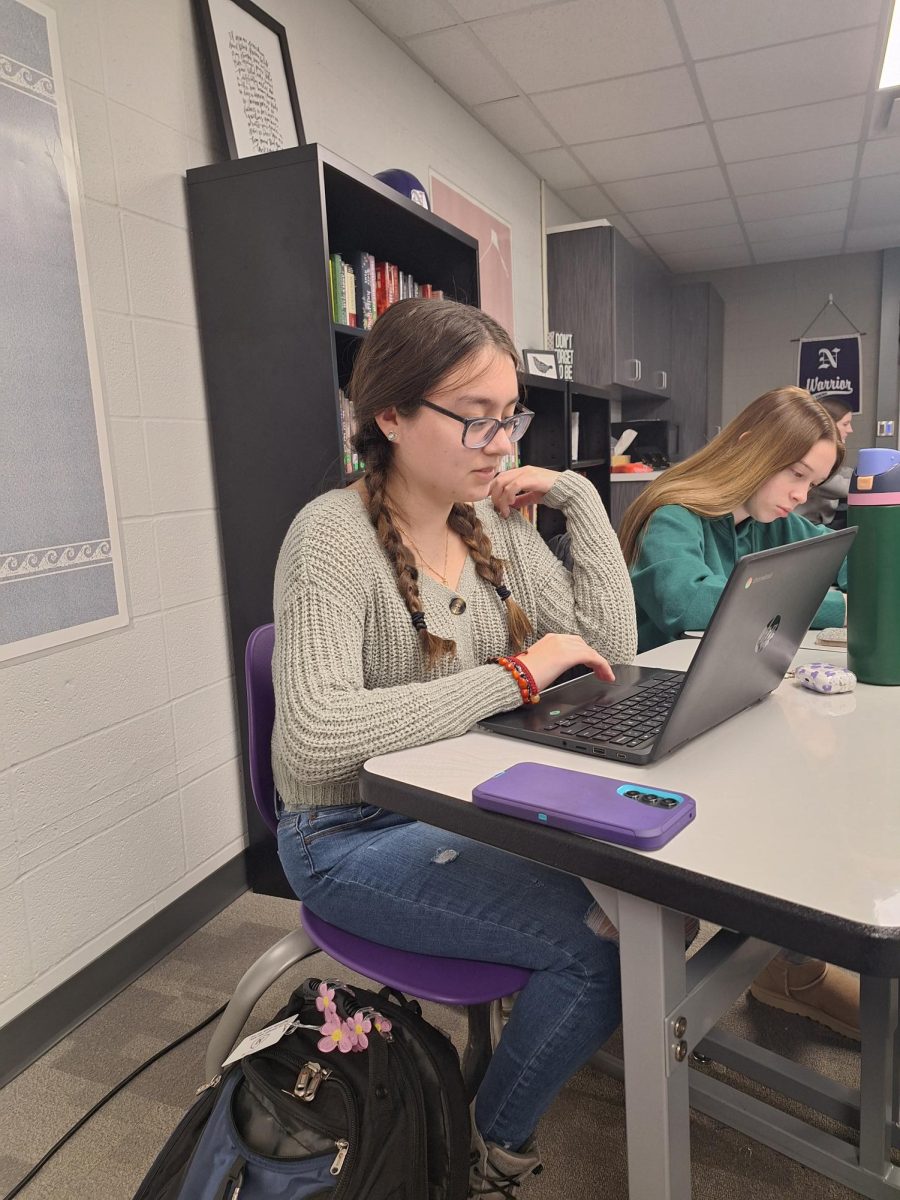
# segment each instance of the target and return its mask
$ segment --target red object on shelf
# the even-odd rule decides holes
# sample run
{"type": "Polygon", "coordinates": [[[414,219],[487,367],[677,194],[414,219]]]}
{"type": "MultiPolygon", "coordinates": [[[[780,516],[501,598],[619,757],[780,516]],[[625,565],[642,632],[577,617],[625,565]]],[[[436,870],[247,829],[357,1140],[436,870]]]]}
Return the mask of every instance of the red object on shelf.
{"type": "Polygon", "coordinates": [[[642,463],[630,463],[611,467],[611,473],[652,473],[652,469],[649,465],[642,463]]]}

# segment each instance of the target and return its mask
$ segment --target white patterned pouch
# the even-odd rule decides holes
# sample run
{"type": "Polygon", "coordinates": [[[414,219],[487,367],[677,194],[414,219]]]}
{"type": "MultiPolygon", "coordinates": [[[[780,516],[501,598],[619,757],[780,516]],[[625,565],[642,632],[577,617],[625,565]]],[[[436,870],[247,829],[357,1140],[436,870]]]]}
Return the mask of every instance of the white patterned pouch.
{"type": "Polygon", "coordinates": [[[795,669],[794,676],[805,688],[826,694],[837,694],[852,691],[856,686],[857,680],[853,671],[825,662],[804,664],[795,669]]]}

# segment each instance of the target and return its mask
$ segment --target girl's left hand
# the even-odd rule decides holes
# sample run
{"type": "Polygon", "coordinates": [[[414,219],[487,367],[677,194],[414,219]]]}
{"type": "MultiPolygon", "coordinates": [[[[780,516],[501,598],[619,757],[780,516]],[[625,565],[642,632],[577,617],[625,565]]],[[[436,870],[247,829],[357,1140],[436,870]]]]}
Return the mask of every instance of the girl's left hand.
{"type": "Polygon", "coordinates": [[[508,517],[511,511],[532,504],[540,503],[548,492],[560,477],[560,473],[544,468],[529,466],[524,466],[501,473],[495,477],[490,488],[489,495],[497,512],[504,518],[508,517]]]}

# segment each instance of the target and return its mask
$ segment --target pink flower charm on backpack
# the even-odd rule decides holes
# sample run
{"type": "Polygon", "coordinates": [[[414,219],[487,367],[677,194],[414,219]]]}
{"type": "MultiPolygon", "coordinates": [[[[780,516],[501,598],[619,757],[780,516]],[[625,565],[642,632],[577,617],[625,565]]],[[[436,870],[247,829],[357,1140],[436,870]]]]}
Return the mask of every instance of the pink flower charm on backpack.
{"type": "Polygon", "coordinates": [[[322,1027],[322,1036],[317,1044],[319,1050],[326,1054],[337,1048],[341,1053],[349,1053],[353,1048],[353,1035],[350,1023],[340,1020],[336,1015],[329,1018],[322,1027]]]}
{"type": "Polygon", "coordinates": [[[325,1016],[326,1020],[336,1014],[336,1007],[333,1001],[335,993],[334,989],[329,987],[327,982],[324,981],[319,984],[318,991],[318,995],[315,1002],[318,1010],[325,1016]]]}
{"type": "Polygon", "coordinates": [[[392,1028],[392,1022],[381,1014],[377,1012],[372,1012],[372,1022],[377,1032],[383,1036],[389,1035],[392,1028]]]}
{"type": "Polygon", "coordinates": [[[367,1034],[371,1032],[372,1022],[363,1010],[358,1010],[348,1022],[352,1031],[351,1036],[354,1051],[364,1051],[368,1046],[368,1039],[367,1034]]]}

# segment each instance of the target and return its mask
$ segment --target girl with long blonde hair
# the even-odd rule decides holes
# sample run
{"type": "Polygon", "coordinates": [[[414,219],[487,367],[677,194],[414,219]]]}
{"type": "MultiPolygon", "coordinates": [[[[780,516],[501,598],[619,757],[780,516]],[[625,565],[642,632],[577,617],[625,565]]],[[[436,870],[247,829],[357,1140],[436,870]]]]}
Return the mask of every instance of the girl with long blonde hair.
{"type": "MultiPolygon", "coordinates": [[[[669,642],[691,629],[705,629],[735,563],[746,554],[803,540],[828,532],[795,514],[794,510],[807,499],[809,489],[831,476],[843,461],[843,442],[829,413],[806,391],[795,386],[771,390],[752,402],[709,444],[647,485],[625,514],[618,534],[631,574],[636,600],[640,651],[669,642]]],[[[843,567],[836,589],[829,591],[812,622],[815,628],[844,625],[846,577],[843,567]]]]}
{"type": "MultiPolygon", "coordinates": [[[[843,441],[830,414],[802,388],[786,387],[771,390],[751,403],[708,445],[646,486],[641,496],[626,511],[619,534],[635,593],[640,649],[645,650],[675,639],[689,629],[705,629],[735,563],[746,554],[827,534],[825,527],[814,525],[793,511],[806,500],[810,488],[830,477],[843,461],[843,441]]],[[[821,961],[783,950],[758,975],[749,989],[756,999],[787,1012],[802,1015],[847,1036],[859,1038],[859,986],[857,977],[821,961]]],[[[816,627],[844,625],[846,613],[845,596],[835,587],[825,597],[812,624],[816,627]]],[[[839,589],[846,589],[846,566],[838,576],[839,589]]]]}

